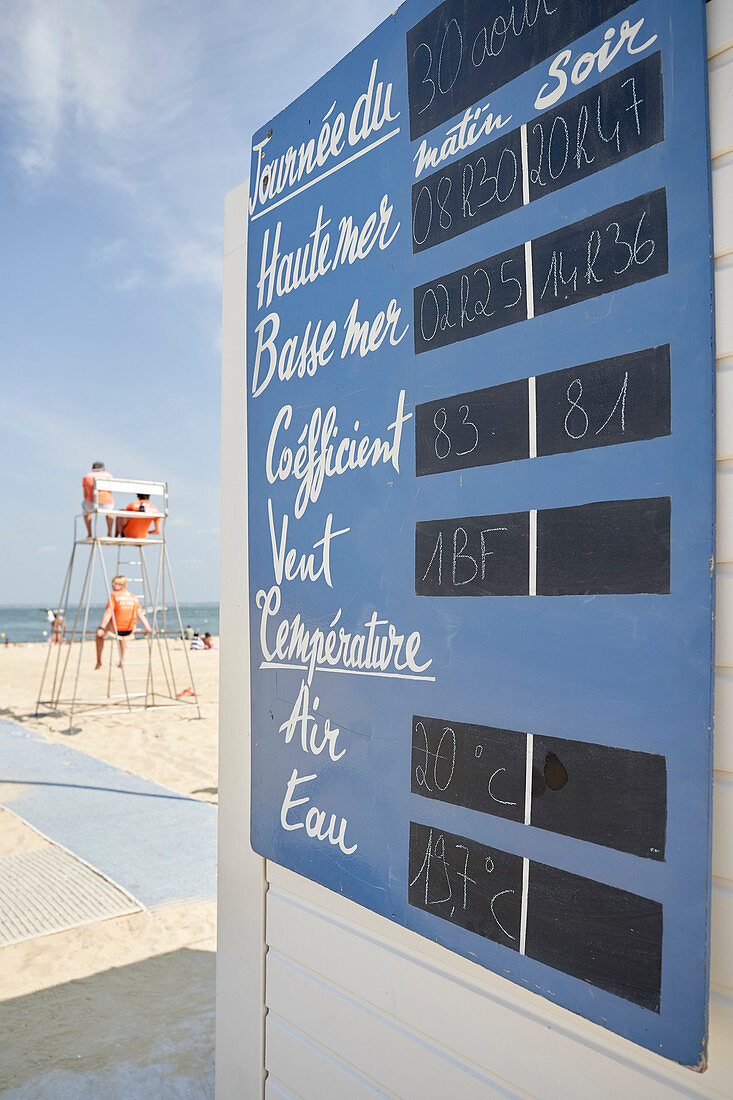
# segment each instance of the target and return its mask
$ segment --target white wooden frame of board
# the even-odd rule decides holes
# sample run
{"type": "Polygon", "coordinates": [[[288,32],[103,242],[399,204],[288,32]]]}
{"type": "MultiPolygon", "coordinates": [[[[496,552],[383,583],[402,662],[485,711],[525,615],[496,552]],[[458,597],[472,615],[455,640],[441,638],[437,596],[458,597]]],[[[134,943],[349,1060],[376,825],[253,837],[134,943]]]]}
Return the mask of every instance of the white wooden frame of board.
{"type": "Polygon", "coordinates": [[[250,724],[247,493],[246,380],[245,376],[247,204],[249,185],[247,181],[226,196],[223,277],[221,509],[220,684],[217,992],[216,997],[216,1097],[254,1100],[264,1095],[265,1063],[264,1033],[265,1005],[265,861],[251,850],[249,842],[250,778],[250,724]]]}
{"type": "Polygon", "coordinates": [[[669,1097],[733,1097],[733,810],[733,1],[712,0],[707,4],[714,209],[718,412],[717,464],[718,480],[716,720],[709,1070],[695,1075],[574,1016],[421,938],[255,855],[249,847],[249,655],[247,578],[245,312],[247,183],[227,195],[225,219],[222,421],[222,527],[219,946],[217,980],[217,1100],[252,1100],[298,1096],[310,1100],[383,1095],[405,1100],[474,1095],[559,1100],[665,1100],[669,1097]],[[347,1001],[364,1007],[372,1024],[368,1037],[351,1034],[347,1001]],[[270,1079],[265,1087],[265,1018],[269,1004],[273,1005],[267,1054],[270,1079]],[[338,974],[323,948],[324,939],[339,958],[338,974]],[[400,1064],[418,1049],[423,1067],[400,1064]],[[267,943],[272,945],[269,988],[265,984],[267,943]],[[362,1038],[370,1048],[366,1064],[358,1046],[362,1038]],[[304,1038],[313,1046],[310,1061],[303,1053],[304,1038]],[[269,926],[266,922],[268,880],[271,887],[269,926]],[[481,1023],[475,1040],[471,1019],[481,1023]]]}

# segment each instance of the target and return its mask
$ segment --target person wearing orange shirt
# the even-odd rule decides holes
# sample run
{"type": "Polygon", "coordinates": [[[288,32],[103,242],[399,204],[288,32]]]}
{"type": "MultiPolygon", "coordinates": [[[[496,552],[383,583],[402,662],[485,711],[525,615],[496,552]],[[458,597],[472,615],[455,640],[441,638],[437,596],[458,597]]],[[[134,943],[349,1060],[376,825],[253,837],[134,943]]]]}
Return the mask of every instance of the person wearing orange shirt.
{"type": "Polygon", "coordinates": [[[102,655],[105,636],[108,633],[116,634],[119,639],[120,651],[119,667],[123,666],[128,639],[134,632],[138,619],[149,636],[153,632],[136,596],[127,589],[127,577],[119,575],[112,579],[112,590],[99,627],[96,633],[96,648],[97,662],[94,669],[102,668],[102,655]]]}
{"type": "MultiPolygon", "coordinates": [[[[91,471],[84,476],[82,481],[83,491],[82,509],[87,532],[87,537],[91,538],[92,533],[91,526],[91,514],[95,510],[94,497],[94,484],[97,477],[110,478],[114,476],[106,470],[103,462],[93,462],[91,471]]],[[[97,504],[99,512],[106,512],[114,509],[114,499],[112,493],[108,490],[99,490],[97,496],[97,504]]],[[[113,516],[106,516],[108,537],[112,537],[113,531],[113,516]]]]}
{"type": "Polygon", "coordinates": [[[116,531],[117,537],[122,537],[134,539],[146,539],[152,524],[154,534],[160,534],[160,511],[151,503],[149,494],[137,493],[138,500],[127,505],[126,511],[139,514],[132,518],[118,517],[116,531]]]}

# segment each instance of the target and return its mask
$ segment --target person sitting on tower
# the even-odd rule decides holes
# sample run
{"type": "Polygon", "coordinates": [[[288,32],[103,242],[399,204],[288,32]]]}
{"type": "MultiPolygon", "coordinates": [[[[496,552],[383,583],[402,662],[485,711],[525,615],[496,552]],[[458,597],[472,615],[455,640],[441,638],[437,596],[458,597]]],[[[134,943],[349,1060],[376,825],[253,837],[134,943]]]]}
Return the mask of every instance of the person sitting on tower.
{"type": "MultiPolygon", "coordinates": [[[[92,538],[91,521],[91,514],[95,511],[94,496],[94,485],[97,478],[113,478],[112,474],[107,471],[103,462],[93,462],[91,471],[84,476],[82,481],[83,489],[82,509],[88,537],[92,538]]],[[[99,490],[97,494],[97,510],[101,512],[107,512],[114,509],[114,499],[112,493],[108,490],[99,490]]],[[[113,516],[106,515],[108,537],[112,537],[113,531],[113,516]]]]}
{"type": "Polygon", "coordinates": [[[150,494],[137,493],[138,500],[127,505],[126,511],[137,513],[144,513],[133,518],[117,517],[116,536],[134,539],[146,539],[152,524],[153,534],[160,534],[161,526],[160,513],[156,507],[150,503],[150,494]]]}
{"type": "Polygon", "coordinates": [[[148,635],[152,635],[153,631],[142,609],[138,598],[127,589],[127,577],[119,575],[112,578],[112,590],[99,627],[96,633],[96,650],[97,662],[94,669],[102,668],[102,657],[105,635],[111,633],[119,638],[120,656],[118,667],[123,666],[128,639],[134,632],[138,619],[148,635]]]}

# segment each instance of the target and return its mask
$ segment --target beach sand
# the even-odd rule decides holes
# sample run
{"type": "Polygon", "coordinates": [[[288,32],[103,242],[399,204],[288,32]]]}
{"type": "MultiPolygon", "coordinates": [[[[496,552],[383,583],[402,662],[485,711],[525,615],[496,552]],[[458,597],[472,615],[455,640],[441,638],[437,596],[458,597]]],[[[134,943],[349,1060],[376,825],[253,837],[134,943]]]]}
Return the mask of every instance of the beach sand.
{"type": "MultiPolygon", "coordinates": [[[[218,650],[187,650],[203,718],[195,718],[196,708],[126,711],[123,703],[96,714],[75,716],[72,727],[79,732],[69,736],[69,717],[34,716],[48,647],[40,644],[21,646],[0,646],[0,714],[41,732],[51,740],[60,741],[97,758],[188,795],[215,802],[217,790],[218,650]]],[[[95,673],[92,643],[86,642],[79,680],[79,699],[91,699],[106,694],[109,659],[115,644],[109,641],[105,644],[104,667],[95,673]]],[[[133,678],[144,672],[146,645],[140,637],[129,644],[126,663],[131,691],[137,685],[133,678]]],[[[173,657],[178,691],[190,687],[181,641],[174,644],[173,657]]],[[[51,648],[50,672],[59,648],[63,657],[71,650],[68,669],[64,681],[64,695],[73,681],[78,645],[51,648]]],[[[124,690],[118,670],[112,666],[112,692],[119,695],[124,690]]],[[[52,676],[48,676],[44,695],[48,696],[52,676]]]]}
{"type": "MultiPolygon", "coordinates": [[[[214,901],[169,904],[0,948],[0,1093],[9,1100],[82,1098],[111,1100],[168,1096],[213,1097],[215,906],[214,901]]],[[[195,710],[111,711],[75,718],[70,736],[68,718],[34,716],[47,647],[38,645],[0,647],[0,715],[34,729],[50,741],[56,741],[194,798],[215,803],[217,794],[218,651],[189,651],[203,718],[194,718],[195,710]]],[[[50,843],[12,813],[12,791],[3,790],[0,777],[0,825],[0,857],[45,846],[50,843]]],[[[95,676],[90,646],[80,684],[83,690],[106,691],[107,667],[95,676]]],[[[130,644],[129,664],[142,652],[143,641],[130,644]]]]}

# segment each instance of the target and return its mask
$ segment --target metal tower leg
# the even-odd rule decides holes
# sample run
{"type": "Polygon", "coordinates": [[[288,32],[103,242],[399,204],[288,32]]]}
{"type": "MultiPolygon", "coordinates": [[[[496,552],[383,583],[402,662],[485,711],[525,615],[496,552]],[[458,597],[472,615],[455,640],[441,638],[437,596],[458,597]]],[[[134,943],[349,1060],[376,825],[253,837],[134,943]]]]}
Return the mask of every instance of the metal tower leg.
{"type": "MultiPolygon", "coordinates": [[[[65,623],[71,579],[76,548],[74,543],[62,590],[60,600],[56,608],[57,614],[61,613],[65,623]]],[[[38,716],[47,672],[53,647],[53,640],[47,653],[36,705],[35,715],[38,716]]],[[[56,686],[63,647],[63,637],[57,648],[56,659],[54,663],[54,671],[51,692],[51,700],[54,701],[56,693],[56,686]]]]}
{"type": "MultiPolygon", "coordinates": [[[[170,584],[178,625],[179,635],[183,641],[183,629],[177,597],[169,560],[165,543],[163,543],[161,549],[170,584]]],[[[186,663],[191,685],[196,701],[197,717],[201,718],[200,706],[194,683],[190,661],[189,651],[184,642],[183,649],[185,655],[186,663]]]]}
{"type": "Polygon", "coordinates": [[[96,542],[92,544],[89,563],[85,580],[85,585],[82,590],[77,618],[75,624],[75,631],[86,590],[86,600],[83,625],[73,691],[69,715],[69,734],[73,729],[73,720],[78,690],[78,682],[87,630],[93,578],[95,550],[97,546],[96,542]]]}
{"type": "MultiPolygon", "coordinates": [[[[153,680],[153,636],[146,635],[147,661],[144,704],[145,708],[154,705],[155,700],[153,680]]],[[[144,612],[148,617],[148,611],[151,606],[150,595],[150,584],[144,546],[140,545],[139,549],[142,590],[143,597],[142,602],[144,612]]],[[[154,624],[149,624],[155,629],[154,624]]]]}

